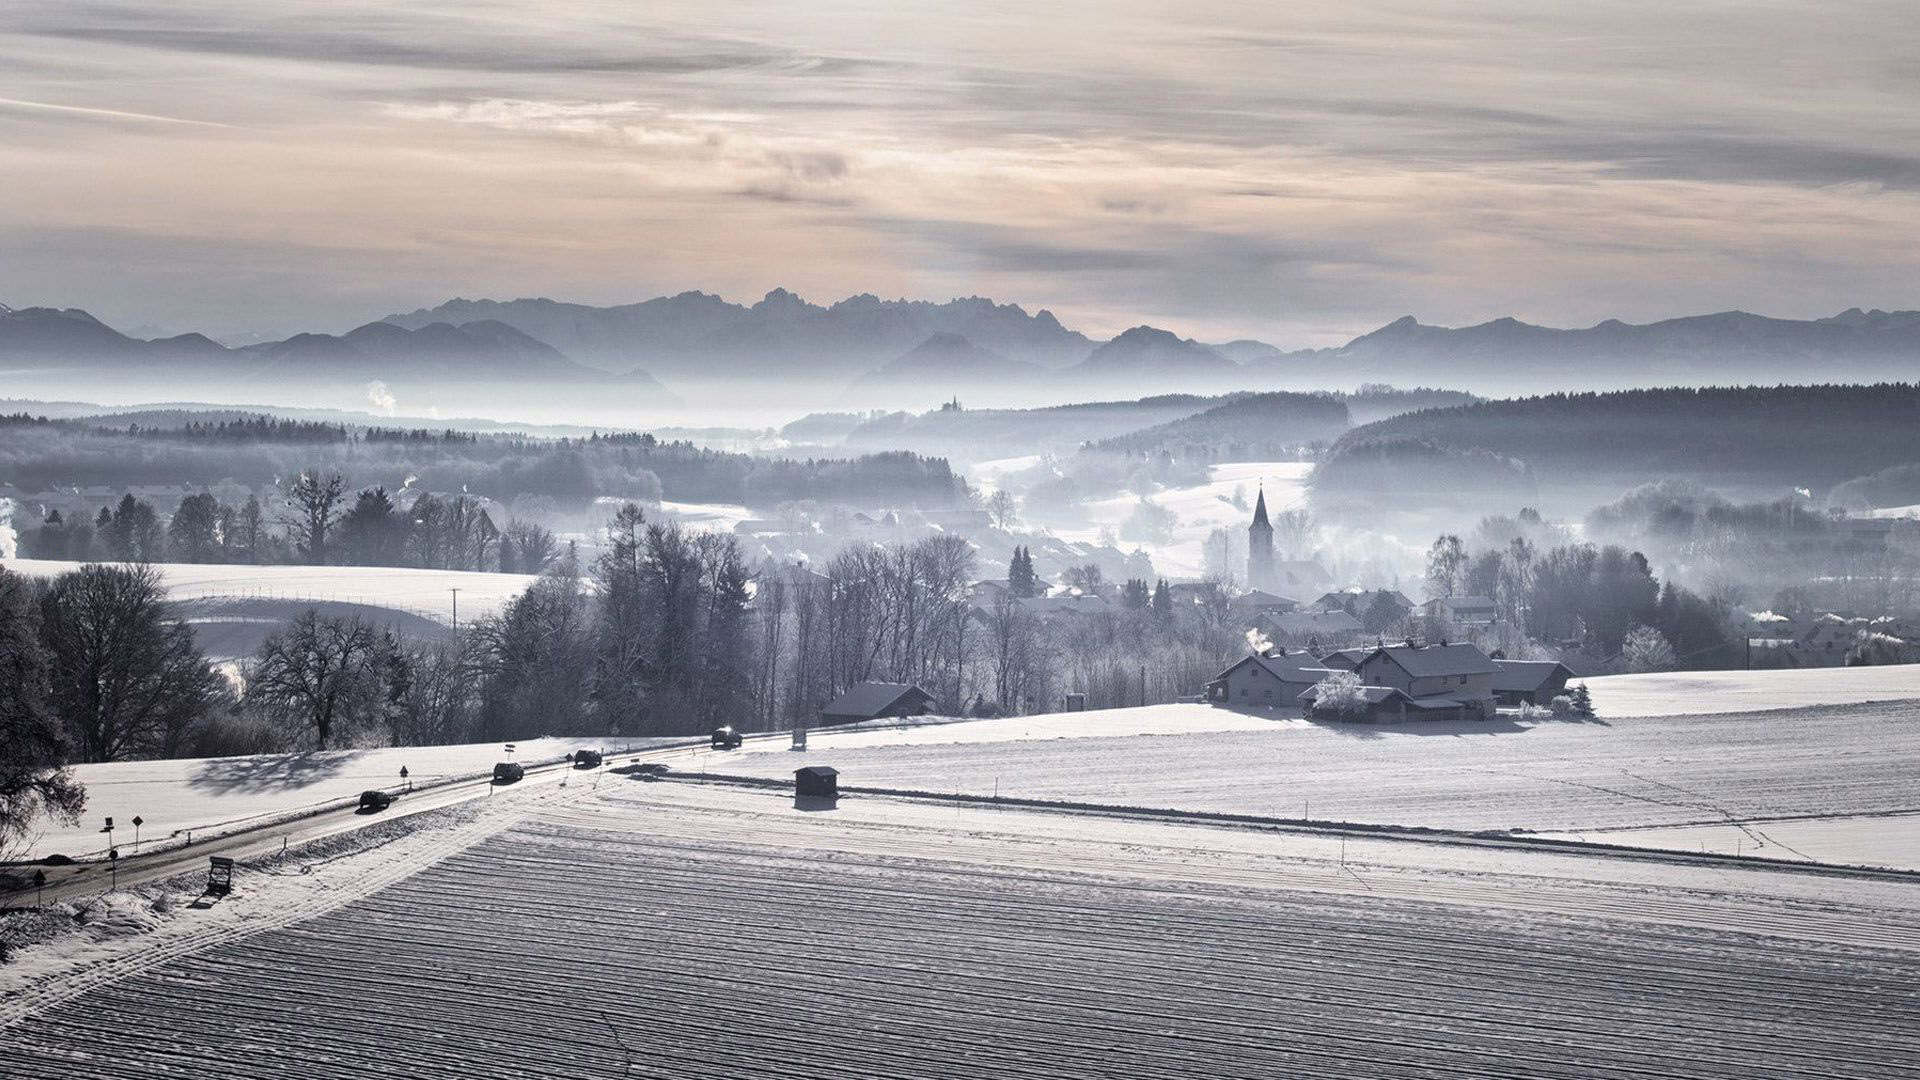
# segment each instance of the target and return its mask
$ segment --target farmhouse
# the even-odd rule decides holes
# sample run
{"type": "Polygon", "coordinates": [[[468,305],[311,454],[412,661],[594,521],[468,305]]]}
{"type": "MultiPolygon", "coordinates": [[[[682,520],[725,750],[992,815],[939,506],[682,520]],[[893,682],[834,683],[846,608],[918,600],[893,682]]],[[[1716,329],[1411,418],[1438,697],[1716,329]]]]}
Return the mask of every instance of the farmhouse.
{"type": "Polygon", "coordinates": [[[1564,692],[1572,673],[1565,665],[1556,661],[1522,661],[1495,659],[1494,663],[1498,669],[1493,677],[1492,687],[1497,703],[1503,706],[1517,706],[1523,704],[1545,704],[1564,692]]]}
{"type": "Polygon", "coordinates": [[[1417,708],[1437,718],[1451,711],[1461,718],[1491,718],[1495,708],[1493,681],[1498,669],[1494,661],[1472,644],[1437,644],[1425,646],[1385,646],[1374,649],[1354,669],[1364,685],[1390,687],[1402,691],[1417,708]]]}
{"type": "Polygon", "coordinates": [[[933,696],[915,685],[877,682],[863,682],[855,685],[826,706],[821,713],[821,723],[845,723],[883,718],[919,716],[930,712],[934,704],[933,696]]]}
{"type": "Polygon", "coordinates": [[[1300,695],[1327,674],[1316,658],[1306,651],[1278,649],[1266,654],[1250,655],[1222,672],[1208,683],[1206,697],[1210,703],[1243,707],[1257,706],[1292,709],[1297,706],[1300,695]]]}

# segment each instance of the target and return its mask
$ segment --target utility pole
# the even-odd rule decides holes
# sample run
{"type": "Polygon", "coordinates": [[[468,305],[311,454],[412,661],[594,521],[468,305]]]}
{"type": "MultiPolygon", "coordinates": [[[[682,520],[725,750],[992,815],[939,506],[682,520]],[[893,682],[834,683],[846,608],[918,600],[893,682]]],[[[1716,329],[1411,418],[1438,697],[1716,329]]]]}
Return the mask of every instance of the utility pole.
{"type": "Polygon", "coordinates": [[[461,589],[457,587],[451,587],[450,591],[452,595],[452,629],[457,640],[458,622],[458,610],[457,606],[458,594],[461,589]]]}

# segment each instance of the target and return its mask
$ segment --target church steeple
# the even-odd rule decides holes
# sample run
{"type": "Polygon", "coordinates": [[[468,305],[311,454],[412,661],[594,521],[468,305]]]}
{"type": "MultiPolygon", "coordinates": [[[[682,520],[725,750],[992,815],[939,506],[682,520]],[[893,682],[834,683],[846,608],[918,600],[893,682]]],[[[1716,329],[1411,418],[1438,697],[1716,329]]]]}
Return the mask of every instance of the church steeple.
{"type": "Polygon", "coordinates": [[[1272,587],[1274,552],[1273,544],[1274,531],[1269,521],[1262,486],[1257,501],[1252,522],[1248,530],[1249,535],[1247,573],[1247,584],[1250,589],[1266,590],[1272,587]]]}

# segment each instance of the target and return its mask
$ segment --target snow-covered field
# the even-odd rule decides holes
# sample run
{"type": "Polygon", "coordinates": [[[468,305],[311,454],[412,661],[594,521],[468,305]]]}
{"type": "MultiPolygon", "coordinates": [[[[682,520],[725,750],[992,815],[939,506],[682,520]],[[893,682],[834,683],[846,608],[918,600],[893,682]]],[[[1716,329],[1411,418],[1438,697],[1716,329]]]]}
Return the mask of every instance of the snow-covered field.
{"type": "Polygon", "coordinates": [[[830,812],[803,812],[774,794],[670,783],[537,790],[350,858],[243,873],[238,893],[212,910],[146,914],[146,933],[0,971],[0,1015],[11,1077],[77,1080],[158,1076],[713,1077],[853,1075],[911,1079],[1074,1076],[1237,1077],[1909,1077],[1920,1048],[1920,909],[1908,883],[1371,840],[1335,847],[1330,838],[855,799],[830,812]]]}
{"type": "MultiPolygon", "coordinates": [[[[28,854],[34,858],[57,852],[76,858],[97,857],[105,853],[108,837],[100,831],[104,817],[112,817],[118,826],[112,840],[128,854],[135,854],[133,817],[144,819],[138,835],[146,851],[158,844],[174,845],[191,829],[201,839],[357,797],[362,790],[404,786],[398,771],[404,766],[416,788],[450,778],[488,774],[496,762],[509,759],[500,743],[349,750],[202,759],[184,759],[77,765],[71,770],[87,789],[86,817],[73,827],[54,825],[40,835],[28,854]]],[[[520,742],[512,759],[528,764],[559,759],[577,748],[634,746],[647,740],[548,738],[520,742]]]]}
{"type": "MultiPolygon", "coordinates": [[[[1305,481],[1313,466],[1306,462],[1256,462],[1213,465],[1207,482],[1190,487],[1163,490],[1151,496],[1151,501],[1177,515],[1170,543],[1144,544],[1158,572],[1179,577],[1201,577],[1205,571],[1204,544],[1209,534],[1219,528],[1246,528],[1257,496],[1263,485],[1270,514],[1305,504],[1305,481]],[[1235,505],[1235,495],[1241,496],[1245,505],[1235,505]]],[[[1086,502],[1080,507],[1090,525],[1083,528],[1054,530],[1064,539],[1092,542],[1104,526],[1118,531],[1140,501],[1133,495],[1086,502]]]]}
{"type": "MultiPolygon", "coordinates": [[[[843,785],[1458,829],[1554,832],[1744,822],[1745,853],[1916,867],[1910,835],[1876,815],[1920,811],[1920,704],[1904,703],[1745,714],[1607,718],[1596,721],[1326,724],[1194,704],[847,732],[813,731],[807,753],[759,748],[711,761],[714,769],[741,775],[781,777],[800,763],[838,767],[843,785]],[[1773,819],[1830,818],[1825,839],[1772,840],[1773,819]]],[[[1595,834],[1594,839],[1633,843],[1622,834],[1595,834]]]]}
{"type": "Polygon", "coordinates": [[[1585,680],[1594,695],[1597,711],[1607,718],[1743,712],[1766,709],[1807,708],[1920,698],[1920,664],[1886,666],[1755,671],[1675,672],[1597,677],[1585,680]]]}
{"type": "MultiPolygon", "coordinates": [[[[450,620],[456,588],[461,620],[498,613],[537,579],[528,575],[483,573],[413,568],[273,565],[267,566],[169,563],[157,563],[170,597],[179,600],[207,598],[255,598],[337,602],[388,608],[446,621],[450,620]]],[[[76,569],[81,564],[56,560],[13,559],[4,563],[9,570],[33,577],[50,577],[76,569]]]]}

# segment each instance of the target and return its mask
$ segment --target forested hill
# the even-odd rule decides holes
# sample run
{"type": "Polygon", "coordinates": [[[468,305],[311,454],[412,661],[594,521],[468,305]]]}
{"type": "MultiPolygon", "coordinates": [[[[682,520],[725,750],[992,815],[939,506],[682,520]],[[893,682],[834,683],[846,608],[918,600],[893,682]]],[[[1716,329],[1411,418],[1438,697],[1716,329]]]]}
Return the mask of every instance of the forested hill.
{"type": "Polygon", "coordinates": [[[515,435],[368,427],[232,416],[168,426],[115,426],[18,414],[0,417],[0,482],[22,493],[157,486],[199,488],[226,482],[259,489],[304,471],[345,474],[353,485],[465,492],[505,500],[521,495],[544,495],[566,505],[601,497],[737,503],[769,508],[786,501],[807,499],[861,506],[947,507],[964,503],[967,488],[945,460],[897,452],[809,460],[748,456],[637,434],[597,435],[585,438],[531,439],[515,435]]]}
{"type": "Polygon", "coordinates": [[[1484,450],[1531,466],[1544,491],[1559,485],[1608,484],[1685,476],[1710,484],[1823,489],[1876,470],[1920,460],[1920,387],[1910,384],[1877,385],[1678,388],[1566,394],[1491,401],[1405,414],[1352,429],[1333,446],[1328,459],[1375,450],[1384,443],[1423,443],[1444,451],[1484,450]]]}
{"type": "Polygon", "coordinates": [[[1198,414],[1177,419],[1094,444],[1092,449],[1133,454],[1166,453],[1209,460],[1268,460],[1279,456],[1291,447],[1334,439],[1349,427],[1348,405],[1330,395],[1277,392],[1240,396],[1198,414]]]}

